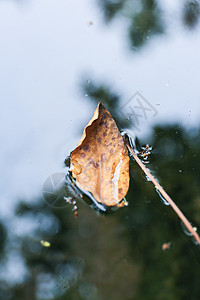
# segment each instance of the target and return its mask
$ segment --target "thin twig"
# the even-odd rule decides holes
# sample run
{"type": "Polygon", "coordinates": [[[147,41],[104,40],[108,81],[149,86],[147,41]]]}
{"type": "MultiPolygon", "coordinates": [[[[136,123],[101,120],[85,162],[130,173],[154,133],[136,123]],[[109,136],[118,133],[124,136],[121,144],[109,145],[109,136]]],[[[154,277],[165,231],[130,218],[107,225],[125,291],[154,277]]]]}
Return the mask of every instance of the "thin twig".
{"type": "Polygon", "coordinates": [[[199,236],[188,220],[181,211],[178,207],[165,191],[162,187],[152,175],[141,161],[133,150],[127,142],[126,145],[131,154],[141,168],[148,177],[151,180],[155,187],[169,204],[173,209],[182,221],[188,230],[195,239],[200,246],[200,238],[199,236]]]}

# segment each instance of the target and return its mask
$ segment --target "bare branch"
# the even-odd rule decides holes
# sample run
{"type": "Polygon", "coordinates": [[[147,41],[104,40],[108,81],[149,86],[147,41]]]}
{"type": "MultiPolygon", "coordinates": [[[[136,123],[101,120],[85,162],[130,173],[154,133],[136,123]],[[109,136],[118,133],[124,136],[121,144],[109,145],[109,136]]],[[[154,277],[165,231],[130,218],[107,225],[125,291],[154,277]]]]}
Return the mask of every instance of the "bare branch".
{"type": "Polygon", "coordinates": [[[129,151],[140,167],[152,182],[153,183],[155,187],[169,204],[170,204],[173,209],[182,221],[188,230],[195,239],[198,244],[200,245],[200,238],[199,236],[188,220],[181,211],[178,207],[165,191],[162,187],[152,175],[141,161],[133,150],[127,142],[126,141],[126,145],[129,151]]]}

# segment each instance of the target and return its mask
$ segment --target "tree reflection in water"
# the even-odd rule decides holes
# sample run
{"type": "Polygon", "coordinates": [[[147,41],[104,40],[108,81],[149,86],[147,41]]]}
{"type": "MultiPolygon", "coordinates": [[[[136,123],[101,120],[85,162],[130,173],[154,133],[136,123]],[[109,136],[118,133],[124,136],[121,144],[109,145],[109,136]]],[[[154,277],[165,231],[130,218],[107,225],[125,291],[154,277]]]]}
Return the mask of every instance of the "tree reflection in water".
{"type": "MultiPolygon", "coordinates": [[[[108,216],[99,215],[83,203],[79,202],[79,218],[75,220],[71,211],[71,207],[56,208],[47,204],[43,197],[32,200],[31,204],[20,200],[12,224],[8,224],[2,219],[0,225],[0,298],[5,300],[40,299],[70,300],[85,299],[138,299],[142,300],[161,299],[167,300],[176,299],[198,299],[200,293],[199,276],[199,250],[181,228],[179,220],[172,210],[161,202],[151,183],[146,181],[140,169],[131,160],[131,185],[127,198],[129,206],[108,216]],[[167,252],[162,252],[162,244],[169,241],[172,246],[167,252]],[[41,240],[49,241],[51,246],[47,248],[40,243],[41,240]]],[[[150,144],[154,147],[149,166],[169,194],[186,214],[195,227],[200,223],[200,172],[200,148],[199,129],[187,131],[178,124],[162,126],[158,124],[145,141],[140,141],[141,144],[150,144]]],[[[146,44],[151,37],[165,32],[165,24],[163,20],[163,12],[158,2],[154,0],[132,1],[119,1],[104,0],[99,3],[107,23],[118,16],[122,16],[128,19],[128,33],[131,49],[139,49],[146,44]],[[130,10],[130,3],[134,4],[130,10]]],[[[129,128],[134,131],[134,124],[129,120],[124,119],[119,113],[121,102],[120,96],[107,85],[97,83],[88,85],[82,84],[82,88],[92,102],[97,102],[101,99],[121,128],[129,128]]],[[[199,5],[197,1],[186,1],[181,11],[184,23],[192,29],[198,24],[199,14],[199,5]]]]}

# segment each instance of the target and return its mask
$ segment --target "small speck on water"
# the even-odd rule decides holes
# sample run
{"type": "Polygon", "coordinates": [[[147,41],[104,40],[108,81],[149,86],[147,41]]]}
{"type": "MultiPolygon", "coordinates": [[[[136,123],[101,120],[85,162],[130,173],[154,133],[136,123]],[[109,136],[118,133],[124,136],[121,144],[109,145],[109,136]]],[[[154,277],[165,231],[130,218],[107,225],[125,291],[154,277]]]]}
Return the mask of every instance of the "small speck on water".
{"type": "Polygon", "coordinates": [[[50,242],[43,240],[40,241],[40,242],[42,246],[47,247],[47,248],[51,246],[50,242]]]}

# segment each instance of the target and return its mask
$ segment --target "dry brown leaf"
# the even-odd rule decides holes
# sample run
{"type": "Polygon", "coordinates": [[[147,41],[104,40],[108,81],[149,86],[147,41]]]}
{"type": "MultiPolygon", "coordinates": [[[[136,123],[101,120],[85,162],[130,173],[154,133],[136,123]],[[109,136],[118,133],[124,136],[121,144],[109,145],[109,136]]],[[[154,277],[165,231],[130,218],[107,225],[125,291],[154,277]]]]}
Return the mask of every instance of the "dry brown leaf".
{"type": "Polygon", "coordinates": [[[97,201],[107,206],[117,206],[115,205],[124,206],[119,204],[126,195],[129,187],[129,157],[127,148],[116,124],[109,112],[103,106],[100,101],[91,119],[85,129],[76,149],[71,152],[71,165],[70,169],[72,172],[72,176],[76,179],[76,183],[79,188],[90,192],[97,201]]]}

